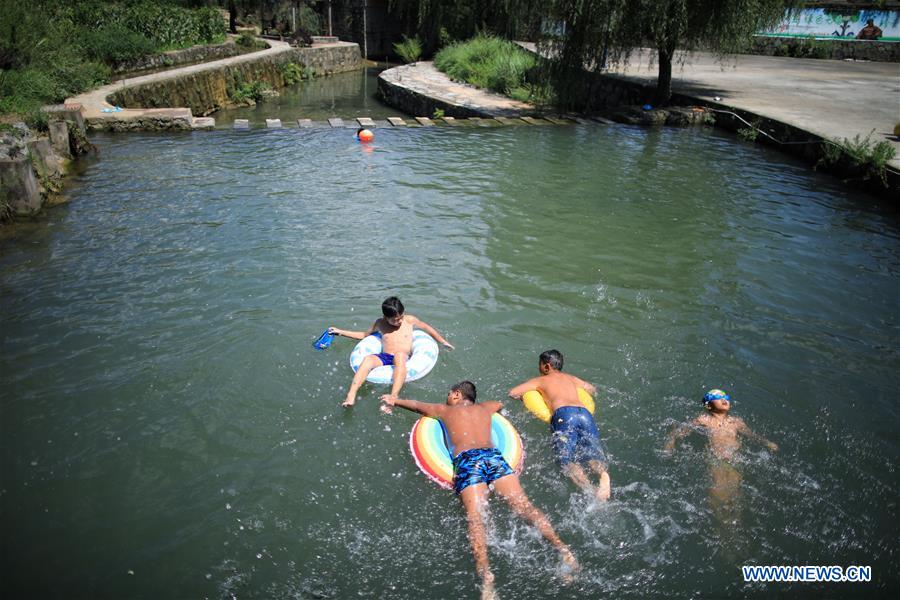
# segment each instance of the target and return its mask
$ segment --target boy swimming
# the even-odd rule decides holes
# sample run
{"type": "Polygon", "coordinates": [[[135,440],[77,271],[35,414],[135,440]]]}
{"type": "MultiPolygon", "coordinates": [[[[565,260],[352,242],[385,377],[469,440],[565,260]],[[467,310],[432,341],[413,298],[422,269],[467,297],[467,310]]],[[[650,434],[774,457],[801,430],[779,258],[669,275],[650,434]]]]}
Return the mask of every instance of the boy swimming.
{"type": "Polygon", "coordinates": [[[700,415],[688,424],[677,427],[671,432],[664,449],[668,453],[673,453],[675,446],[676,440],[688,436],[690,432],[698,427],[705,429],[709,439],[709,447],[713,455],[717,458],[725,460],[730,460],[741,446],[738,434],[746,436],[759,442],[773,452],[778,450],[778,445],[752,431],[741,418],[732,416],[728,414],[731,408],[731,397],[721,390],[715,389],[706,393],[702,399],[703,404],[707,412],[700,415]]]}
{"type": "Polygon", "coordinates": [[[708,491],[710,504],[719,523],[731,525],[739,522],[742,475],[731,463],[740,446],[739,433],[761,443],[773,452],[778,450],[778,445],[752,431],[742,419],[728,414],[731,408],[731,397],[722,390],[714,389],[707,392],[701,399],[707,412],[692,420],[690,424],[683,424],[673,429],[664,448],[667,454],[673,453],[677,439],[685,437],[693,430],[702,427],[708,435],[709,447],[713,460],[709,463],[710,486],[708,491]]]}
{"type": "Polygon", "coordinates": [[[493,488],[519,516],[531,522],[548,542],[558,550],[564,563],[572,570],[578,570],[578,564],[568,546],[561,541],[544,513],[532,505],[521,486],[518,477],[491,441],[491,417],[503,407],[499,402],[484,402],[476,405],[476,388],[470,381],[463,381],[451,387],[445,405],[400,399],[390,395],[383,395],[380,400],[388,406],[397,406],[440,420],[446,429],[454,470],[454,489],[466,510],[470,544],[475,559],[477,572],[482,581],[482,599],[495,598],[494,578],[489,565],[485,524],[489,486],[493,488]]]}
{"type": "Polygon", "coordinates": [[[383,317],[378,319],[365,331],[350,331],[332,327],[327,330],[333,334],[360,340],[374,333],[380,334],[382,342],[382,353],[365,356],[354,376],[342,406],[349,407],[354,406],[358,390],[372,369],[383,365],[394,366],[391,393],[395,398],[406,381],[406,363],[411,353],[413,329],[418,328],[423,330],[449,349],[454,348],[438,331],[413,315],[405,314],[403,305],[398,298],[391,296],[382,303],[383,317]]]}
{"type": "Polygon", "coordinates": [[[575,484],[602,501],[608,500],[611,492],[611,483],[607,468],[607,456],[593,417],[578,397],[579,386],[592,395],[596,392],[595,386],[576,377],[562,372],[563,356],[558,350],[550,350],[542,353],[539,358],[540,376],[529,380],[511,389],[508,396],[519,400],[529,390],[540,391],[553,414],[550,420],[553,447],[558,460],[564,471],[575,484]],[[598,482],[595,488],[586,473],[585,466],[597,476],[598,482]]]}

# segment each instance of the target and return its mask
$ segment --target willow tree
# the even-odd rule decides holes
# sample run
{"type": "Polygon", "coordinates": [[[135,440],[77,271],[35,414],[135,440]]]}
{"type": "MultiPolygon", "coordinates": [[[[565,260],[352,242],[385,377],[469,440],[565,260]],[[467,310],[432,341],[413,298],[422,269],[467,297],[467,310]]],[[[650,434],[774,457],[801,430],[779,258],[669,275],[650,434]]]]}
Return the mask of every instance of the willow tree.
{"type": "Polygon", "coordinates": [[[648,46],[657,52],[658,77],[654,104],[665,105],[671,98],[672,67],[677,50],[706,50],[723,54],[745,48],[754,33],[778,23],[797,2],[793,0],[521,0],[524,7],[539,12],[551,26],[544,42],[551,50],[551,72],[563,103],[571,99],[575,81],[582,75],[583,70],[598,70],[607,64],[626,63],[633,49],[648,46]]]}
{"type": "Polygon", "coordinates": [[[518,39],[526,33],[535,29],[539,19],[536,13],[519,10],[523,0],[494,0],[487,2],[483,0],[389,0],[388,5],[392,15],[400,18],[408,33],[417,37],[424,43],[426,54],[430,54],[449,41],[468,39],[480,31],[492,33],[508,39],[518,39]]]}

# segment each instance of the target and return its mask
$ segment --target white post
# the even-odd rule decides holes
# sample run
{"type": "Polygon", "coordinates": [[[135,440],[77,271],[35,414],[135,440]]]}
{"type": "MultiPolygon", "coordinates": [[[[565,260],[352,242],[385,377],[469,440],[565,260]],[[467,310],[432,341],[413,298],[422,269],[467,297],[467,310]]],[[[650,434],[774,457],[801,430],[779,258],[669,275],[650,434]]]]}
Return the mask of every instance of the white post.
{"type": "Polygon", "coordinates": [[[366,59],[368,58],[367,45],[367,0],[364,0],[363,5],[364,9],[363,16],[363,33],[364,37],[363,50],[363,58],[366,59]]]}
{"type": "Polygon", "coordinates": [[[329,37],[333,35],[332,30],[332,4],[331,0],[329,0],[328,3],[328,35],[329,37]]]}

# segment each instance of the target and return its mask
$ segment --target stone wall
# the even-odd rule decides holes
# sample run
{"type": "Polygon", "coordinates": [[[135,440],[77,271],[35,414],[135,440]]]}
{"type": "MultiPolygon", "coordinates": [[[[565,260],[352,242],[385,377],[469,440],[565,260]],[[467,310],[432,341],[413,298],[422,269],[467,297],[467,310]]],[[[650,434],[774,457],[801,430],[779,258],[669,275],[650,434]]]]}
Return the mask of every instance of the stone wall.
{"type": "Polygon", "coordinates": [[[5,128],[0,134],[0,222],[10,218],[35,216],[62,188],[62,178],[73,155],[73,144],[70,138],[70,127],[77,131],[78,136],[84,137],[84,124],[79,111],[66,109],[54,110],[52,106],[48,134],[38,134],[21,123],[5,128]]]}
{"type": "Polygon", "coordinates": [[[107,99],[111,104],[127,108],[147,108],[188,107],[195,116],[203,116],[228,106],[231,95],[244,83],[260,81],[279,89],[285,84],[281,69],[284,64],[293,62],[313,69],[317,76],[358,69],[362,66],[358,45],[341,45],[329,47],[294,48],[274,56],[267,56],[254,60],[174,77],[167,80],[130,87],[115,93],[107,99]]]}
{"type": "Polygon", "coordinates": [[[123,63],[113,70],[116,75],[131,74],[142,71],[208,62],[241,54],[245,51],[232,40],[224,43],[216,45],[196,46],[184,49],[170,51],[159,54],[144,57],[123,63]]]}
{"type": "Polygon", "coordinates": [[[852,59],[879,62],[900,62],[900,42],[888,42],[865,40],[843,39],[811,40],[807,38],[766,36],[754,36],[750,54],[772,56],[789,56],[805,58],[822,58],[838,60],[852,59]]]}

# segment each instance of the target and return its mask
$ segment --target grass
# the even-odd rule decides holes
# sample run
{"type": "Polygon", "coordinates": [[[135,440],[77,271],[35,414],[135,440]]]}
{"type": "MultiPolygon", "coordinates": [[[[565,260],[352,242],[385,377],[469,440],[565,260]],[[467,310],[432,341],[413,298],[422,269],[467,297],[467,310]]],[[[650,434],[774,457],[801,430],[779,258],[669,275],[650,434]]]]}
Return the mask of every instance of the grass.
{"type": "Polygon", "coordinates": [[[876,176],[886,187],[887,183],[887,163],[896,156],[896,152],[890,142],[883,140],[877,143],[870,141],[874,131],[864,138],[857,134],[853,139],[846,138],[841,142],[829,142],[822,145],[822,156],[816,166],[822,165],[832,167],[844,162],[865,181],[876,176]]]}
{"type": "Polygon", "coordinates": [[[538,64],[536,58],[512,42],[488,35],[479,35],[469,41],[454,43],[442,49],[434,58],[435,67],[456,81],[463,81],[478,87],[504,94],[515,92],[522,96],[522,90],[527,90],[526,74],[538,64]]]}

